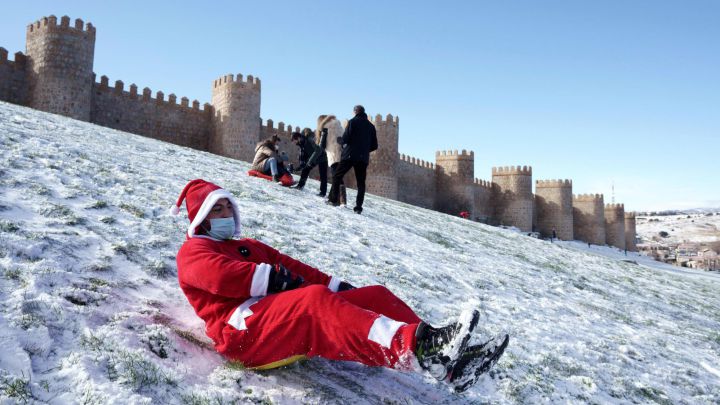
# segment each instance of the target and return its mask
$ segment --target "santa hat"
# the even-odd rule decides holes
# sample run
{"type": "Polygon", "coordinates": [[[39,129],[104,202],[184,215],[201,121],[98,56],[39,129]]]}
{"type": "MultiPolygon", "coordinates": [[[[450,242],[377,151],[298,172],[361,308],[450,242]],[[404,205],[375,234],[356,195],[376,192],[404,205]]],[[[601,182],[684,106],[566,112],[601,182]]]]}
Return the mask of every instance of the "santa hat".
{"type": "Polygon", "coordinates": [[[189,181],[182,191],[176,203],[171,209],[171,213],[176,216],[179,212],[184,199],[185,201],[190,223],[187,233],[188,237],[192,238],[195,234],[197,228],[205,219],[213,207],[220,199],[227,198],[231,204],[233,208],[235,227],[235,234],[232,236],[239,236],[241,232],[240,217],[237,204],[233,197],[229,192],[214,184],[201,179],[197,179],[189,181]]]}

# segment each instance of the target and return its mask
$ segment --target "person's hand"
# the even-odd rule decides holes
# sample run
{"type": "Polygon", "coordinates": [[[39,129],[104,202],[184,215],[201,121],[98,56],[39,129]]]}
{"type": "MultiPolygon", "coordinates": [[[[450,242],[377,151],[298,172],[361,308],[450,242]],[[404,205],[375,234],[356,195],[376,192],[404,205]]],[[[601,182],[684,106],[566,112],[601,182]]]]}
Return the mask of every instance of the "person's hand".
{"type": "Polygon", "coordinates": [[[296,289],[305,281],[302,277],[294,274],[284,266],[278,262],[274,267],[269,276],[268,285],[268,293],[274,293],[296,289]]]}
{"type": "Polygon", "coordinates": [[[339,284],[337,292],[339,292],[353,289],[357,288],[352,285],[344,281],[339,284]]]}

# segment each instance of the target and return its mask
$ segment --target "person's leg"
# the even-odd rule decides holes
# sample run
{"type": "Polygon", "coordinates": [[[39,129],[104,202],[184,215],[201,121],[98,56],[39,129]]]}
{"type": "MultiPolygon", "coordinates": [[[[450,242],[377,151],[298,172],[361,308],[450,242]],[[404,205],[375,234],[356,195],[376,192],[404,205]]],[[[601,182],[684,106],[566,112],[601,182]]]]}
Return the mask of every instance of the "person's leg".
{"type": "Polygon", "coordinates": [[[384,286],[375,285],[338,292],[343,298],[360,307],[376,313],[381,314],[391,319],[410,324],[418,323],[422,321],[408,305],[384,286]]]}
{"type": "Polygon", "coordinates": [[[339,198],[340,184],[344,184],[342,180],[344,176],[352,167],[352,163],[349,161],[342,161],[337,163],[333,173],[332,184],[329,196],[328,201],[336,205],[339,204],[339,198]]]}
{"type": "Polygon", "coordinates": [[[323,161],[318,166],[319,173],[320,179],[320,190],[319,195],[323,196],[323,198],[326,194],[327,190],[327,184],[328,180],[327,175],[328,167],[327,162],[323,161]]]}
{"type": "Polygon", "coordinates": [[[278,175],[278,171],[277,162],[275,158],[270,158],[265,161],[263,169],[263,173],[267,175],[268,174],[272,175],[274,177],[278,175]]]}
{"type": "Polygon", "coordinates": [[[415,334],[418,324],[398,322],[387,317],[360,307],[324,286],[314,285],[265,297],[250,307],[251,315],[244,319],[246,330],[239,330],[227,325],[224,334],[226,338],[223,354],[241,362],[247,367],[258,367],[300,355],[311,357],[318,356],[332,360],[356,361],[369,366],[395,367],[402,355],[413,352],[416,345],[415,334]]]}
{"type": "Polygon", "coordinates": [[[298,183],[296,187],[298,189],[302,189],[306,183],[308,177],[313,167],[305,167],[301,172],[301,176],[298,183]]]}
{"type": "Polygon", "coordinates": [[[356,204],[355,211],[362,211],[366,186],[366,173],[368,164],[364,162],[358,161],[353,164],[354,169],[357,182],[357,189],[356,204]]]}

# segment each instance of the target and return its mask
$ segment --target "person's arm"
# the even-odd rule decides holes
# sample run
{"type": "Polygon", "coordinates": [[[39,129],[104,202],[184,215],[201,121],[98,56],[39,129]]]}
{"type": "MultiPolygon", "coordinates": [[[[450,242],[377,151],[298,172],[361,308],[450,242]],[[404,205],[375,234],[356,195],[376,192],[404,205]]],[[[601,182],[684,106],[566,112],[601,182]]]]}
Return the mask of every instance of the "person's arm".
{"type": "Polygon", "coordinates": [[[327,132],[321,132],[320,147],[321,149],[325,150],[327,146],[327,132]]]}
{"type": "Polygon", "coordinates": [[[348,124],[343,133],[342,137],[339,138],[338,141],[341,145],[350,144],[352,139],[352,128],[353,120],[349,120],[348,124]]]}
{"type": "Polygon", "coordinates": [[[374,151],[378,149],[378,144],[376,132],[376,129],[374,125],[370,125],[371,131],[371,145],[370,152],[374,151]]]}
{"type": "Polygon", "coordinates": [[[312,145],[313,151],[313,152],[310,157],[307,161],[307,166],[310,167],[314,166],[322,153],[322,152],[321,148],[312,141],[311,140],[307,140],[307,142],[312,142],[311,147],[312,145]]]}
{"type": "MultiPolygon", "coordinates": [[[[303,277],[305,281],[303,285],[319,284],[327,286],[331,290],[336,292],[340,290],[343,282],[340,278],[326,274],[319,270],[289,256],[283,254],[269,246],[262,244],[267,250],[268,257],[272,260],[283,265],[292,272],[303,277]]],[[[350,284],[344,283],[348,286],[350,284]]]]}
{"type": "Polygon", "coordinates": [[[204,245],[197,244],[178,254],[178,274],[180,283],[195,288],[228,298],[259,297],[267,295],[268,280],[270,273],[273,269],[273,265],[269,263],[258,264],[236,260],[218,252],[204,245]]]}

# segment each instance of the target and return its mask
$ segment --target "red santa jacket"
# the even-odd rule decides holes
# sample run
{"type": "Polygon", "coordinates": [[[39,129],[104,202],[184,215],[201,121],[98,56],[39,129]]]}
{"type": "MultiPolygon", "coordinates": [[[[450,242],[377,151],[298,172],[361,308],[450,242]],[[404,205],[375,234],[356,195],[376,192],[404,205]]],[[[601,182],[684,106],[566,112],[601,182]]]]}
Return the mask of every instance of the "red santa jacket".
{"type": "Polygon", "coordinates": [[[303,286],[314,284],[326,285],[335,292],[341,280],[329,276],[314,268],[281,253],[271,247],[253,239],[219,241],[201,236],[186,239],[177,256],[178,277],[180,286],[198,316],[206,322],[206,334],[214,341],[216,350],[223,354],[226,349],[222,331],[228,324],[229,318],[240,305],[252,298],[256,299],[267,295],[268,276],[274,265],[280,263],[294,273],[304,278],[303,286]]]}

